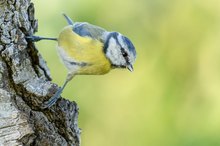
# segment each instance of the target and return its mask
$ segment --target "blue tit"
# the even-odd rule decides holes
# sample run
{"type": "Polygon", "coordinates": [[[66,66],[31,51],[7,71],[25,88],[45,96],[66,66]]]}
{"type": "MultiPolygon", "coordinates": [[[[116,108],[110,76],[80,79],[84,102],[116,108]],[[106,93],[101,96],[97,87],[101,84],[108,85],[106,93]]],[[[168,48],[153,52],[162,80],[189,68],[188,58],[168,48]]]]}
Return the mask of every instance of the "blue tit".
{"type": "Polygon", "coordinates": [[[133,71],[133,65],[135,61],[136,57],[136,51],[134,46],[128,38],[121,34],[117,32],[110,32],[100,27],[90,24],[86,22],[73,22],[68,16],[64,14],[64,18],[65,17],[69,25],[63,28],[59,34],[58,38],[48,38],[36,36],[28,36],[27,39],[35,42],[43,39],[48,40],[55,40],[58,42],[57,46],[57,50],[60,57],[64,64],[68,70],[68,73],[65,82],[61,88],[45,103],[44,107],[46,108],[52,106],[57,100],[65,87],[70,80],[76,75],[99,75],[108,73],[111,69],[118,68],[126,68],[131,71],[133,71]]]}

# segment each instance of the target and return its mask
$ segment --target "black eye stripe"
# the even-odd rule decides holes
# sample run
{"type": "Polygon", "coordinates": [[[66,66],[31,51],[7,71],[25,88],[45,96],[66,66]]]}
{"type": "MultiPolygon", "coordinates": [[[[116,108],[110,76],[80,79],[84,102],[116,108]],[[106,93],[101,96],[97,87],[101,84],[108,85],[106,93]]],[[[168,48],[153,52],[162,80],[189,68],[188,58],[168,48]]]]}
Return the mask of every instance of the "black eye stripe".
{"type": "MultiPolygon", "coordinates": [[[[122,55],[125,59],[127,64],[129,63],[128,53],[126,52],[124,47],[122,47],[117,38],[116,41],[121,48],[121,51],[122,55]]],[[[118,36],[117,34],[116,38],[118,36]]]]}
{"type": "Polygon", "coordinates": [[[122,55],[124,58],[127,64],[129,64],[130,60],[129,62],[128,54],[123,47],[121,47],[121,51],[122,55]]]}
{"type": "Polygon", "coordinates": [[[124,48],[121,48],[121,52],[124,57],[126,57],[128,55],[124,48]]]}
{"type": "Polygon", "coordinates": [[[129,55],[125,52],[122,52],[123,57],[127,57],[129,55]]]}

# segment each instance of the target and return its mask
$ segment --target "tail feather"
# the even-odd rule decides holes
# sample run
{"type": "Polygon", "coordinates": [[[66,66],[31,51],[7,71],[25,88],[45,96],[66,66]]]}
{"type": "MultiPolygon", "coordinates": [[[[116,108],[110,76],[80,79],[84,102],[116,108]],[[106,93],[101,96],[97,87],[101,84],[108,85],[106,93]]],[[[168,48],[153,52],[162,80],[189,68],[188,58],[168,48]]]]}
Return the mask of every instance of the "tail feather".
{"type": "Polygon", "coordinates": [[[68,17],[64,12],[63,15],[67,21],[67,22],[69,25],[73,25],[75,23],[70,19],[72,18],[68,17]]]}

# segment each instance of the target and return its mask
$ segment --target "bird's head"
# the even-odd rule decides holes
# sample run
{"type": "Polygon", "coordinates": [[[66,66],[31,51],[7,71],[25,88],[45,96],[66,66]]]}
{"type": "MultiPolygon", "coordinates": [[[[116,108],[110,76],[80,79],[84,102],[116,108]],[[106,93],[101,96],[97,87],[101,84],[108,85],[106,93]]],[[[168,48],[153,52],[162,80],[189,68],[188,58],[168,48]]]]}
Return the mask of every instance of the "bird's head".
{"type": "Polygon", "coordinates": [[[104,52],[106,56],[110,61],[112,65],[113,68],[126,68],[130,70],[131,71],[133,71],[133,65],[136,58],[136,51],[134,46],[130,40],[128,38],[117,32],[108,32],[105,39],[104,50],[104,52]]]}

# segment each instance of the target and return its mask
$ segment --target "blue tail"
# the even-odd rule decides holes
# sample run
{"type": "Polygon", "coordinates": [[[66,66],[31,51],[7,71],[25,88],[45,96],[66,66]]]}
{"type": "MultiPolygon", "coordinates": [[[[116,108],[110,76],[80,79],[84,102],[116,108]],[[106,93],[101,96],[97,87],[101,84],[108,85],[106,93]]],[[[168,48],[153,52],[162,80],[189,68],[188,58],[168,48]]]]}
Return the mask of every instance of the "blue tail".
{"type": "Polygon", "coordinates": [[[72,18],[68,17],[64,12],[63,15],[67,21],[67,22],[69,25],[73,25],[75,23],[70,19],[72,18]]]}

